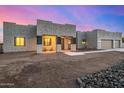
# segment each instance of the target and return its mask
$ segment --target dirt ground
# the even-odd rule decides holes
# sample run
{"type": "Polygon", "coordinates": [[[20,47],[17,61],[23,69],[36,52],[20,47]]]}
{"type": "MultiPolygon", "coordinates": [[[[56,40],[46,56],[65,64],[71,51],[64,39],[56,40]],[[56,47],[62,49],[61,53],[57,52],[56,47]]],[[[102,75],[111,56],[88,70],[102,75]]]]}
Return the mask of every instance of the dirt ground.
{"type": "Polygon", "coordinates": [[[69,56],[62,53],[48,54],[37,54],[33,52],[23,52],[21,53],[12,53],[0,54],[0,87],[24,87],[45,88],[49,87],[50,88],[68,88],[79,87],[76,82],[76,78],[80,77],[88,73],[93,73],[114,65],[120,62],[124,59],[124,53],[116,52],[96,53],[92,54],[88,54],[80,56],[69,56]]]}

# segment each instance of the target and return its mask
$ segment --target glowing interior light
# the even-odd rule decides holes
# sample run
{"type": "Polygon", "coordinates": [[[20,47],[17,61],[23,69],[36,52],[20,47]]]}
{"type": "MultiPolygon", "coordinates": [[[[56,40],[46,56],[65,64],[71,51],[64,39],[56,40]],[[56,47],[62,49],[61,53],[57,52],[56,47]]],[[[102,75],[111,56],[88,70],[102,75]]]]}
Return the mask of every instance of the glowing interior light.
{"type": "Polygon", "coordinates": [[[22,37],[17,37],[16,40],[16,46],[24,46],[24,38],[22,37]]]}
{"type": "Polygon", "coordinates": [[[82,42],[81,42],[83,45],[86,44],[86,40],[82,40],[82,42]]]}

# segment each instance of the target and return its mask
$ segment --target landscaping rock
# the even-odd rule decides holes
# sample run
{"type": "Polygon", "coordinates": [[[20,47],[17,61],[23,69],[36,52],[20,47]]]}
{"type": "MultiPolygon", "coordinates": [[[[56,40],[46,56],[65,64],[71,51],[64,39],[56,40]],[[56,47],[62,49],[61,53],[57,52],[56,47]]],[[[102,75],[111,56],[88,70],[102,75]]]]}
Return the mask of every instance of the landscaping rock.
{"type": "Polygon", "coordinates": [[[112,67],[105,70],[100,70],[102,71],[91,74],[88,74],[79,78],[78,79],[79,82],[81,82],[80,84],[78,83],[81,88],[123,88],[124,86],[124,62],[121,63],[120,63],[117,65],[112,67]],[[79,81],[80,80],[82,81],[79,81]]]}
{"type": "Polygon", "coordinates": [[[77,82],[80,86],[82,84],[82,80],[79,78],[77,78],[77,82]]]}

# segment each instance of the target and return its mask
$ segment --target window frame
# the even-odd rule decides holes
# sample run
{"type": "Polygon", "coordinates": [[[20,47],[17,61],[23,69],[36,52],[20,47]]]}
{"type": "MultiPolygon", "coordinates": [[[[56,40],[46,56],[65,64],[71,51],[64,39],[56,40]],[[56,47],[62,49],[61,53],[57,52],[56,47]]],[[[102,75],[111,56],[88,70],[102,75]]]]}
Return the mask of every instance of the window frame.
{"type": "Polygon", "coordinates": [[[44,46],[51,46],[52,42],[51,38],[45,38],[43,39],[44,42],[43,42],[44,46]],[[49,39],[49,42],[48,42],[48,39],[49,39]],[[47,40],[45,41],[45,40],[47,40]],[[47,42],[46,41],[47,41],[47,42]]]}
{"type": "Polygon", "coordinates": [[[82,45],[86,45],[87,41],[86,39],[82,39],[81,43],[82,45]]]}
{"type": "Polygon", "coordinates": [[[124,43],[124,37],[122,37],[122,43],[124,43]]]}
{"type": "Polygon", "coordinates": [[[19,36],[15,37],[14,38],[14,46],[19,47],[24,47],[26,44],[25,37],[19,36]],[[24,38],[24,45],[16,45],[16,38],[24,38]]]}

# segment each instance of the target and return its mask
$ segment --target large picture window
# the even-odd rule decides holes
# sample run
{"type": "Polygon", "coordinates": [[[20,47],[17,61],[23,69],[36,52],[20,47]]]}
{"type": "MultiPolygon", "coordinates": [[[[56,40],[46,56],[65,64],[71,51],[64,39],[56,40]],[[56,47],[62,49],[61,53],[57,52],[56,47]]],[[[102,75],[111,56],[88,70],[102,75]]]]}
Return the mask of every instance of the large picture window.
{"type": "Polygon", "coordinates": [[[51,38],[44,38],[44,46],[51,46],[51,38]]]}
{"type": "Polygon", "coordinates": [[[25,38],[23,37],[16,37],[15,40],[15,46],[24,46],[25,44],[25,38]]]}

